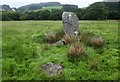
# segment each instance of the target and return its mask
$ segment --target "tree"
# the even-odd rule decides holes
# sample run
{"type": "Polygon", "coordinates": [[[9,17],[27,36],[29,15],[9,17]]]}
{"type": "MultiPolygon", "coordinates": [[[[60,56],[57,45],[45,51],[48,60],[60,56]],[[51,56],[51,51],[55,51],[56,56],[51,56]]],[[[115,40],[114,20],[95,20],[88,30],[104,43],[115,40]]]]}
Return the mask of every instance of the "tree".
{"type": "Polygon", "coordinates": [[[65,6],[64,4],[62,9],[65,11],[75,11],[73,10],[78,9],[78,6],[76,5],[70,5],[66,4],[65,6]]]}
{"type": "Polygon", "coordinates": [[[105,10],[107,10],[106,6],[102,3],[96,2],[98,3],[91,4],[87,9],[86,13],[85,14],[85,18],[88,19],[98,20],[101,19],[99,20],[104,19],[106,18],[107,11],[105,10]]]}
{"type": "Polygon", "coordinates": [[[20,14],[16,12],[10,11],[3,11],[2,14],[2,19],[3,21],[14,20],[19,20],[20,18],[20,14]]]}
{"type": "Polygon", "coordinates": [[[31,12],[26,12],[26,14],[25,19],[28,20],[35,20],[35,12],[33,11],[31,12]]]}
{"type": "Polygon", "coordinates": [[[0,21],[2,21],[2,12],[0,10],[0,21]]]}
{"type": "Polygon", "coordinates": [[[46,10],[42,10],[39,14],[39,18],[42,20],[49,20],[50,15],[50,11],[46,10]]]}
{"type": "Polygon", "coordinates": [[[86,8],[80,9],[82,8],[80,8],[72,10],[77,16],[80,20],[83,19],[84,19],[84,15],[86,11],[86,8]]]}
{"type": "Polygon", "coordinates": [[[107,17],[109,18],[107,19],[119,19],[120,17],[120,13],[117,11],[111,11],[109,12],[107,17]]]}
{"type": "Polygon", "coordinates": [[[7,21],[11,19],[8,17],[8,13],[3,11],[2,14],[2,21],[7,21]]]}
{"type": "Polygon", "coordinates": [[[63,10],[59,9],[52,9],[50,16],[50,19],[53,20],[61,20],[63,18],[61,16],[63,12],[63,10]]]}
{"type": "Polygon", "coordinates": [[[13,12],[9,13],[9,16],[11,20],[19,20],[20,18],[20,14],[16,12],[13,12]]]}

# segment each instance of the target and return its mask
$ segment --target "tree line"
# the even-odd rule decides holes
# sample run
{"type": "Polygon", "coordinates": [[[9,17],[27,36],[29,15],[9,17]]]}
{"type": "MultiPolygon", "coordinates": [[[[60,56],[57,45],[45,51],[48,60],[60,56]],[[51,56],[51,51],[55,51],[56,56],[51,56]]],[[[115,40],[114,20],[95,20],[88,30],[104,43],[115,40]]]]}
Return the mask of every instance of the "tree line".
{"type": "Polygon", "coordinates": [[[20,12],[16,11],[18,12],[12,11],[2,11],[2,19],[3,21],[14,20],[61,20],[61,16],[64,11],[73,12],[77,15],[80,20],[98,20],[113,19],[118,20],[120,17],[120,13],[119,11],[115,9],[116,10],[112,9],[112,10],[107,6],[103,3],[97,2],[98,3],[94,3],[89,6],[90,7],[85,8],[69,7],[69,5],[67,6],[63,6],[63,8],[61,9],[52,9],[51,11],[47,10],[32,11],[28,12],[30,11],[24,12],[20,12]]]}

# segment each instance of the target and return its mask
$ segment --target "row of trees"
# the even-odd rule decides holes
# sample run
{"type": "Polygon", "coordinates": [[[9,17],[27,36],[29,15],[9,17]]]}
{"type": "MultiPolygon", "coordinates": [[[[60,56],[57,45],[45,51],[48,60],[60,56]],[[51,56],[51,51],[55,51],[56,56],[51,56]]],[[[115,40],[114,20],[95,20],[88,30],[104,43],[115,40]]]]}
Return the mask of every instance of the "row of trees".
{"type": "Polygon", "coordinates": [[[63,12],[63,10],[61,9],[53,9],[52,11],[46,10],[39,11],[25,12],[18,12],[4,11],[2,13],[2,19],[3,21],[12,20],[61,20],[61,16],[63,12]]]}
{"type": "Polygon", "coordinates": [[[67,10],[63,9],[52,9],[51,11],[47,10],[32,11],[30,12],[19,12],[3,11],[2,14],[2,19],[3,21],[10,20],[61,20],[61,16],[63,12],[64,11],[75,12],[73,13],[77,14],[78,18],[81,20],[97,20],[112,19],[119,19],[120,17],[120,12],[115,10],[116,11],[112,10],[108,10],[110,9],[107,7],[102,3],[93,3],[95,4],[91,4],[89,7],[80,9],[81,8],[77,8],[71,9],[73,8],[68,8],[67,10]]]}

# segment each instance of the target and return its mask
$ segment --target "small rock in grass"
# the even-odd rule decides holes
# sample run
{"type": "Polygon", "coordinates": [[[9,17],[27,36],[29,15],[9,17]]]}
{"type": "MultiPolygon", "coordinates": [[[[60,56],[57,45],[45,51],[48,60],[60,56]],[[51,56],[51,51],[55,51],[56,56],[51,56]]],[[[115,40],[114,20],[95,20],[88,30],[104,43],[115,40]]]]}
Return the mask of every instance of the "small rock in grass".
{"type": "Polygon", "coordinates": [[[49,62],[46,64],[42,65],[42,69],[46,75],[51,76],[59,76],[61,74],[62,70],[63,69],[61,65],[52,63],[53,62],[49,62]]]}
{"type": "Polygon", "coordinates": [[[63,46],[64,44],[65,43],[61,40],[53,44],[53,46],[63,46]]]}

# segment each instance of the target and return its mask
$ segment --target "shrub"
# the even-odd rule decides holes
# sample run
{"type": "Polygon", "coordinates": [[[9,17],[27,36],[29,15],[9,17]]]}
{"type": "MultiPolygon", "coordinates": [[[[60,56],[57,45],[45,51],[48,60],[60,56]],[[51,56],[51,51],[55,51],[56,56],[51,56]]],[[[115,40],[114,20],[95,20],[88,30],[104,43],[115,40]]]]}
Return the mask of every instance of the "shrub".
{"type": "Polygon", "coordinates": [[[75,44],[71,45],[71,47],[69,49],[68,56],[72,57],[74,57],[72,58],[77,57],[81,55],[85,52],[84,48],[79,44],[75,44]]]}
{"type": "Polygon", "coordinates": [[[89,38],[89,41],[88,41],[90,45],[98,47],[100,47],[104,45],[104,40],[100,37],[98,38],[89,38]]]}
{"type": "Polygon", "coordinates": [[[55,42],[56,40],[56,34],[52,32],[48,33],[46,33],[45,36],[46,36],[46,40],[49,42],[55,42]]]}
{"type": "Polygon", "coordinates": [[[77,36],[73,37],[72,35],[72,37],[68,35],[64,35],[63,39],[61,40],[66,44],[76,43],[81,41],[81,36],[77,36]]]}
{"type": "Polygon", "coordinates": [[[80,38],[82,39],[80,39],[83,43],[87,45],[90,37],[91,37],[95,36],[93,32],[92,32],[84,31],[86,32],[81,32],[80,36],[81,34],[80,38]]]}
{"type": "Polygon", "coordinates": [[[67,44],[71,42],[71,37],[67,35],[64,35],[63,39],[61,40],[66,44],[67,44]]]}

